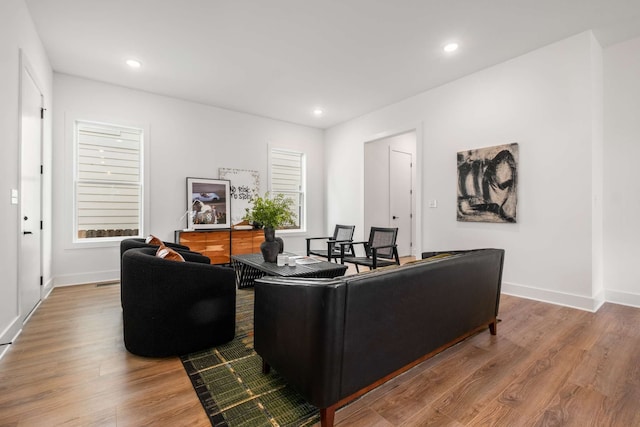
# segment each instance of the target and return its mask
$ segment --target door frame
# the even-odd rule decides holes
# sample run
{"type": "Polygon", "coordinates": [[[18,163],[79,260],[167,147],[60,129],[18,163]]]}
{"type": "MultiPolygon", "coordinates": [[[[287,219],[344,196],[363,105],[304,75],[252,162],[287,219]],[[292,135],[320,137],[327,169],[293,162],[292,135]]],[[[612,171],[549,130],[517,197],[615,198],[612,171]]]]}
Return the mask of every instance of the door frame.
{"type": "MultiPolygon", "coordinates": [[[[21,259],[24,255],[21,248],[23,235],[22,228],[23,188],[22,151],[23,143],[22,123],[23,101],[23,81],[25,77],[24,72],[28,74],[40,94],[40,108],[44,111],[45,100],[44,97],[43,86],[34,69],[23,50],[20,48],[19,69],[18,138],[19,142],[18,161],[18,196],[18,223],[17,232],[18,236],[17,265],[18,269],[17,274],[18,293],[17,296],[18,317],[22,324],[26,323],[42,302],[43,298],[43,230],[41,226],[40,231],[38,253],[38,259],[40,282],[40,287],[39,300],[29,313],[22,313],[21,263],[21,259]]],[[[39,220],[43,221],[43,190],[44,186],[42,168],[39,177],[39,220]]],[[[41,168],[43,167],[44,133],[44,122],[41,118],[40,129],[39,145],[38,149],[41,168]]]]}
{"type": "MultiPolygon", "coordinates": [[[[362,170],[364,173],[365,163],[365,157],[364,152],[365,148],[365,144],[370,143],[411,132],[415,132],[415,155],[414,164],[415,178],[413,190],[414,192],[414,218],[413,222],[412,239],[413,244],[412,253],[418,259],[421,257],[423,242],[422,232],[423,228],[423,220],[422,216],[423,208],[423,199],[422,195],[423,181],[422,161],[423,155],[423,121],[409,124],[377,133],[363,140],[362,150],[362,170]]],[[[364,225],[364,208],[365,182],[363,173],[361,192],[363,198],[362,202],[363,212],[362,224],[364,225]]],[[[363,230],[364,238],[368,238],[368,230],[363,230]]]]}

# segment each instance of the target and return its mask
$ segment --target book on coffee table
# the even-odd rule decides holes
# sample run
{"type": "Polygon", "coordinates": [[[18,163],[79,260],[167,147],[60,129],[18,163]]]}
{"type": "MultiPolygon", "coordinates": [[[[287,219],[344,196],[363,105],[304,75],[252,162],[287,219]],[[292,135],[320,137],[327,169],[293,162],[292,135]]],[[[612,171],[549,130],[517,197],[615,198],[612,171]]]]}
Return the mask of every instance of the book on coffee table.
{"type": "Polygon", "coordinates": [[[295,256],[289,258],[295,258],[296,265],[297,264],[303,265],[319,263],[322,261],[316,259],[309,256],[295,256]]]}

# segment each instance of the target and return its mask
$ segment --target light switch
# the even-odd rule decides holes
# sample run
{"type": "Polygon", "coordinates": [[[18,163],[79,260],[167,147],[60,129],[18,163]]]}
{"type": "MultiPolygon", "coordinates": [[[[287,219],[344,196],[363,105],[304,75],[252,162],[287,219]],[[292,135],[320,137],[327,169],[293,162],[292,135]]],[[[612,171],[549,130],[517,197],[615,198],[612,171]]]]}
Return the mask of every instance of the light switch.
{"type": "Polygon", "coordinates": [[[429,207],[432,208],[437,208],[437,200],[433,199],[435,200],[430,200],[429,203],[429,207]]]}
{"type": "Polygon", "coordinates": [[[18,204],[18,190],[16,189],[11,189],[11,204],[16,205],[18,204]]]}

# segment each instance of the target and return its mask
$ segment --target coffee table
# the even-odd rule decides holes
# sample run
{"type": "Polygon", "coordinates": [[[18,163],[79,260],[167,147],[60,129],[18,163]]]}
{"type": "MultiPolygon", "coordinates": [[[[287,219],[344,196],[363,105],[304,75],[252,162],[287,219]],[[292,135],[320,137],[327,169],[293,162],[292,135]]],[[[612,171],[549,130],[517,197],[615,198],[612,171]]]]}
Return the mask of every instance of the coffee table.
{"type": "MultiPolygon", "coordinates": [[[[238,288],[244,288],[253,286],[255,280],[266,275],[285,277],[332,278],[344,275],[347,269],[346,265],[321,261],[310,264],[297,264],[292,267],[287,265],[283,266],[279,266],[275,263],[269,263],[265,262],[261,253],[233,255],[231,257],[236,276],[236,284],[238,288]]],[[[292,256],[295,254],[288,254],[292,256]]]]}

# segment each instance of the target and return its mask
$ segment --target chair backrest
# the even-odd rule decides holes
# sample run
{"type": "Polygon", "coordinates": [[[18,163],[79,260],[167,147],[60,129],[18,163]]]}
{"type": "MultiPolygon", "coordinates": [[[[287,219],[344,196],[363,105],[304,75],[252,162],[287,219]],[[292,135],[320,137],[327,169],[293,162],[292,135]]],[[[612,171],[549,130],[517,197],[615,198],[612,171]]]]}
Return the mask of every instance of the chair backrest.
{"type": "MultiPolygon", "coordinates": [[[[371,227],[367,250],[367,256],[371,256],[371,252],[370,248],[380,246],[395,245],[397,236],[398,228],[393,228],[371,227]]],[[[392,247],[377,250],[377,257],[381,258],[394,259],[394,252],[392,247]]]]}
{"type": "MultiPolygon", "coordinates": [[[[151,245],[146,243],[144,238],[130,238],[121,240],[120,245],[120,259],[127,250],[135,248],[149,248],[149,247],[157,249],[159,247],[156,245],[151,245]]],[[[163,242],[166,246],[176,250],[185,251],[190,251],[189,247],[182,245],[169,242],[163,242]]]]}
{"type": "Polygon", "coordinates": [[[352,241],[355,228],[355,226],[349,225],[341,225],[337,224],[335,227],[333,236],[332,240],[343,241],[352,241]]]}

